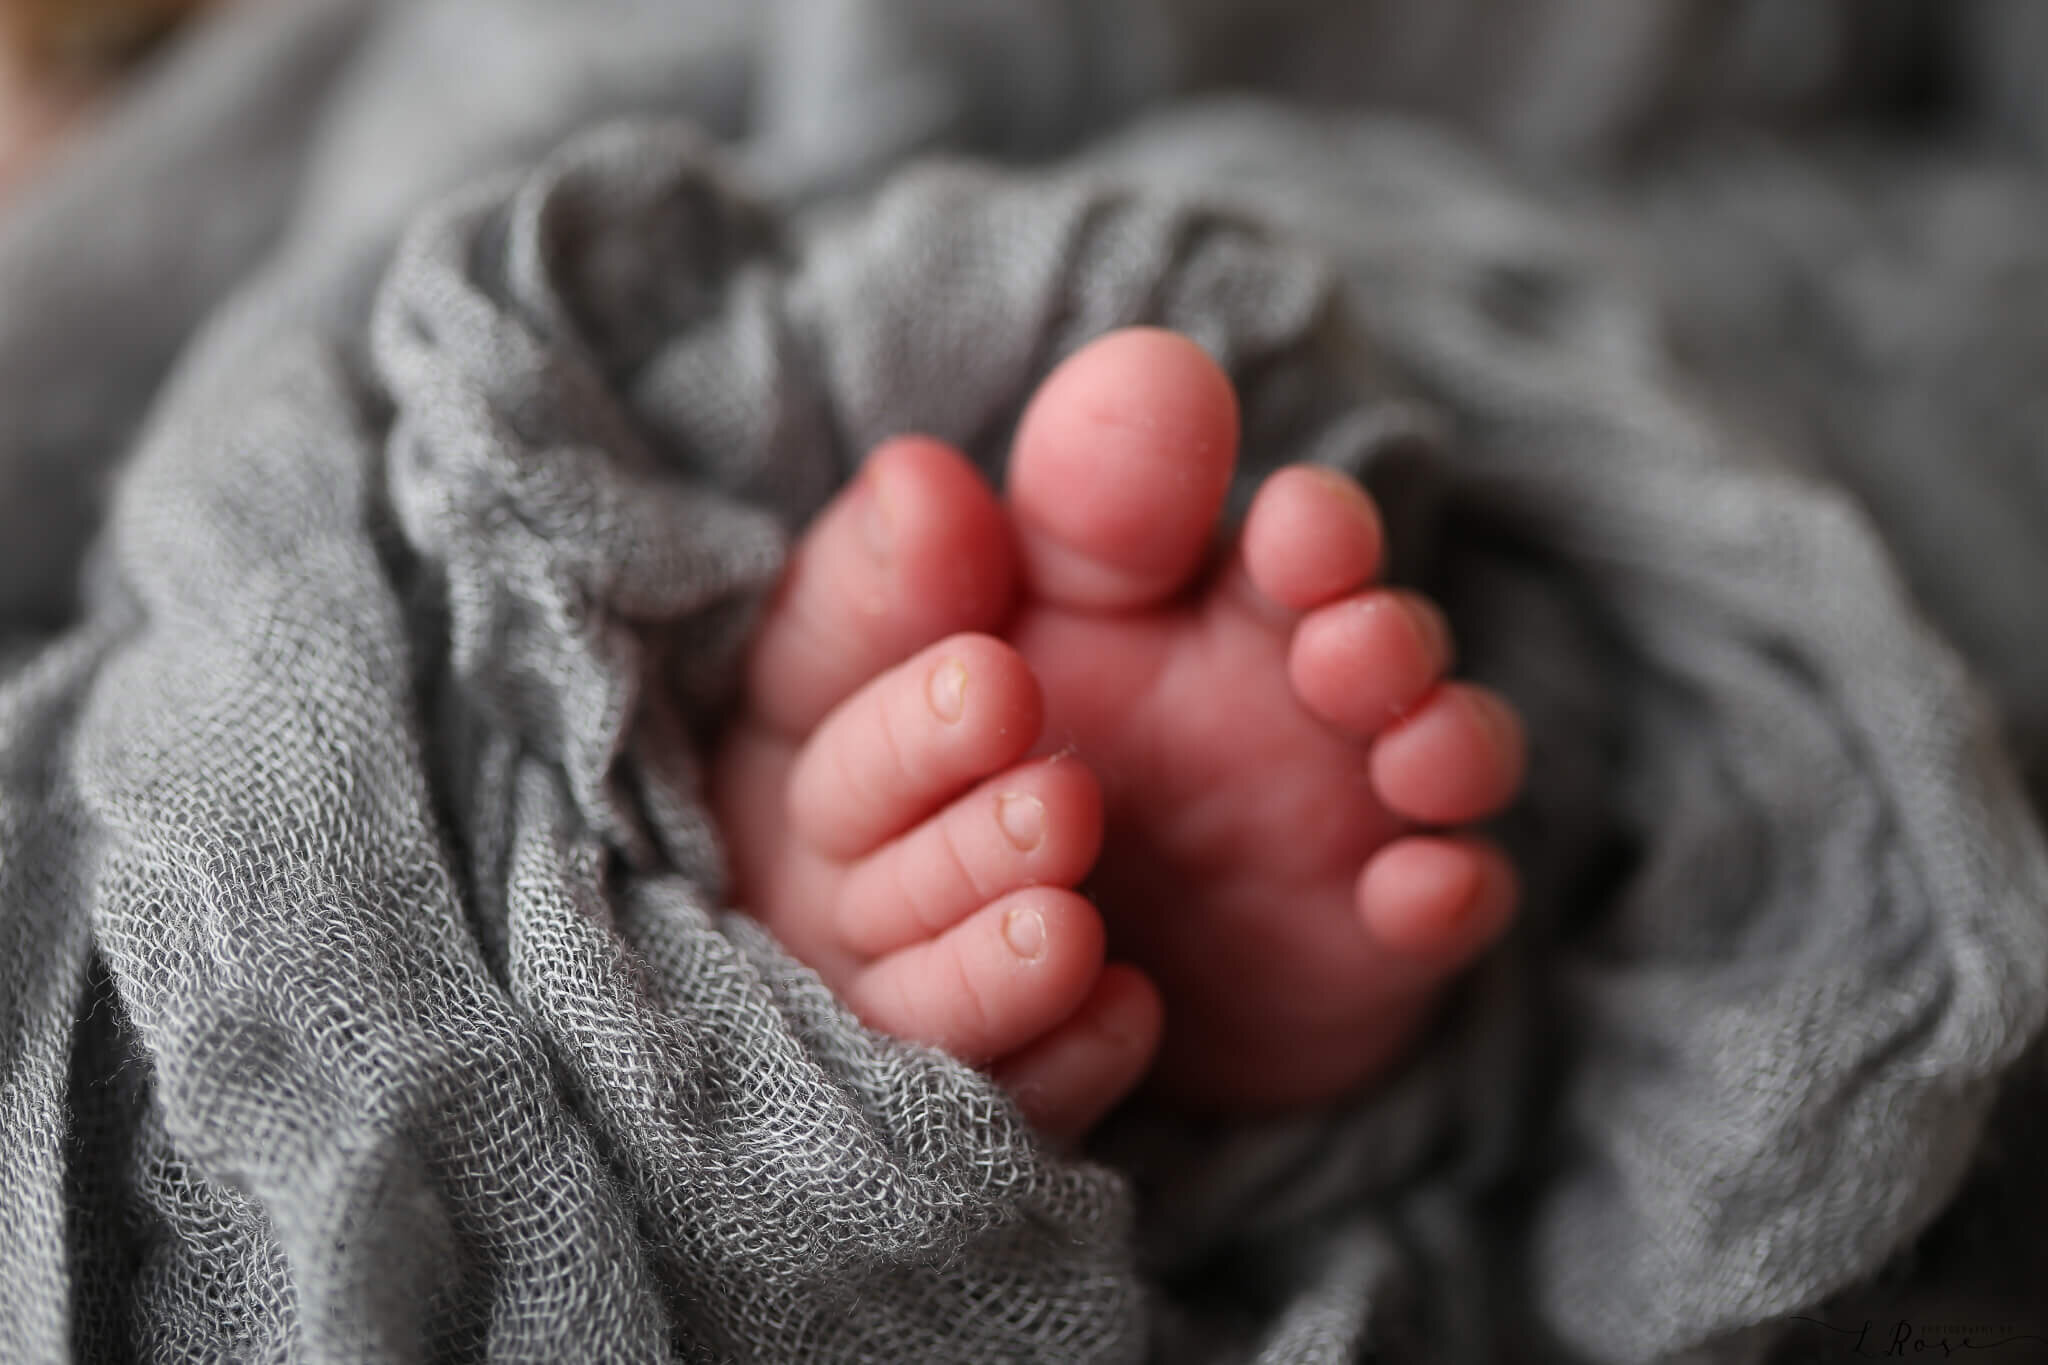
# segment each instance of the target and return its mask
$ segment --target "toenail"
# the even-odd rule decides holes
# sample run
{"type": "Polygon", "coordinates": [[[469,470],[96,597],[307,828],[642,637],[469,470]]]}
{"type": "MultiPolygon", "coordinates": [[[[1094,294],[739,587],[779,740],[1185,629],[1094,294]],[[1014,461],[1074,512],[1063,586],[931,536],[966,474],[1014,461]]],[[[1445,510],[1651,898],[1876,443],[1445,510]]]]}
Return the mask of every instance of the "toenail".
{"type": "Polygon", "coordinates": [[[941,662],[932,672],[928,686],[928,697],[934,711],[943,721],[958,722],[964,710],[964,694],[967,683],[967,675],[964,665],[956,659],[949,658],[941,662]]]}
{"type": "Polygon", "coordinates": [[[1045,940],[1045,925],[1042,915],[1037,909],[1018,908],[1007,911],[1003,925],[1003,935],[1013,952],[1027,961],[1034,960],[1042,953],[1045,940]]]}
{"type": "Polygon", "coordinates": [[[1484,691],[1473,689],[1465,692],[1468,707],[1493,744],[1498,754],[1520,762],[1524,744],[1523,731],[1516,713],[1504,702],[1484,691]]]}
{"type": "Polygon", "coordinates": [[[1338,493],[1358,510],[1362,516],[1374,517],[1375,509],[1371,499],[1354,477],[1344,471],[1325,465],[1307,464],[1301,466],[1325,485],[1338,493]]]}
{"type": "Polygon", "coordinates": [[[887,560],[893,534],[892,515],[878,475],[871,474],[863,482],[863,504],[859,520],[862,539],[870,554],[878,560],[887,560]]]}
{"type": "Polygon", "coordinates": [[[1028,852],[1038,847],[1043,840],[1045,827],[1045,810],[1042,801],[1028,794],[1006,793],[997,798],[997,819],[1005,835],[1018,850],[1028,852]]]}
{"type": "Polygon", "coordinates": [[[1434,661],[1440,671],[1449,669],[1452,661],[1452,637],[1447,623],[1441,611],[1426,599],[1403,593],[1398,599],[1424,657],[1434,661]]]}

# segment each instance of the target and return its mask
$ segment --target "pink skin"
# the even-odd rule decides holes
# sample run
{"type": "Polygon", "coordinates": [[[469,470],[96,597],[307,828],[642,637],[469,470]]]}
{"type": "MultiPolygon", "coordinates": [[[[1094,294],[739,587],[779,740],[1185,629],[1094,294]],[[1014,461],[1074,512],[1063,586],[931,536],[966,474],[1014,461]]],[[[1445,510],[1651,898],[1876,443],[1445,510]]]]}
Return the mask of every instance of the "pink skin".
{"type": "Polygon", "coordinates": [[[756,645],[746,712],[715,771],[715,794],[745,900],[874,1027],[942,1047],[991,1070],[1049,1133],[1078,1136],[1144,1078],[1162,1099],[1196,1111],[1259,1112],[1330,1100],[1369,1080],[1400,1057],[1445,981],[1500,933],[1517,898],[1513,871],[1495,847],[1456,828],[1497,811],[1519,788],[1523,757],[1518,719],[1490,692],[1444,680],[1452,645],[1443,615],[1418,595],[1372,586],[1383,548],[1377,511],[1354,482],[1324,469],[1288,468],[1269,477],[1230,546],[1211,552],[1236,452],[1237,408],[1228,380],[1191,341],[1135,329],[1100,339],[1050,375],[1025,412],[1002,505],[956,451],[920,437],[888,443],[806,536],[756,645]]]}

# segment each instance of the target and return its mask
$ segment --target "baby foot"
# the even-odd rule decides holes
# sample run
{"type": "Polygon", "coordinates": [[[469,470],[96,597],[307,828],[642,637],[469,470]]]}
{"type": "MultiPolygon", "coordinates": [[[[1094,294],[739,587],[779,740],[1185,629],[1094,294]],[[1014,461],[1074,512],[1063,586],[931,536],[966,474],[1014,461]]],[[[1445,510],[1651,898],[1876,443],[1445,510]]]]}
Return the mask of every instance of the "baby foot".
{"type": "Polygon", "coordinates": [[[1356,483],[1326,470],[1289,468],[1267,480],[1230,552],[1204,571],[1235,453],[1236,403],[1226,377],[1189,341],[1137,330],[1108,337],[1069,360],[1041,387],[1020,428],[1005,510],[956,451],[921,438],[886,445],[804,538],[752,652],[746,711],[714,769],[714,795],[744,899],[872,1025],[989,1066],[1049,1132],[1078,1135],[1133,1086],[1159,1043],[1160,1001],[1145,974],[1103,961],[1104,922],[1073,888],[1106,838],[1088,893],[1107,916],[1110,947],[1157,977],[1171,1012],[1155,1086],[1181,1105],[1237,1110],[1307,1103],[1338,1096],[1396,1060],[1444,982],[1505,926],[1516,895],[1511,868],[1484,840],[1416,830],[1471,822],[1506,802],[1519,783],[1522,741],[1514,713],[1484,690],[1441,682],[1451,648],[1441,613],[1417,595],[1368,587],[1381,557],[1378,515],[1356,483]],[[1021,556],[1026,601],[1012,613],[1021,556]],[[984,634],[1006,627],[1015,649],[984,634]]]}
{"type": "Polygon", "coordinates": [[[1241,1111],[1331,1099],[1387,1067],[1413,1038],[1440,986],[1505,927],[1517,896],[1513,870],[1495,847],[1469,834],[1421,832],[1477,821],[1513,798],[1524,764],[1520,723],[1505,702],[1477,687],[1444,682],[1452,641],[1443,615],[1420,595],[1371,586],[1383,548],[1376,509],[1355,482],[1330,470],[1294,466],[1266,480],[1233,544],[1218,557],[1210,552],[1236,453],[1237,401],[1226,376],[1191,342],[1170,333],[1136,329],[1103,338],[1069,359],[1040,387],[1019,428],[1007,489],[1024,569],[1024,600],[1007,633],[1044,688],[1048,744],[1078,753],[1100,782],[1106,822],[1101,859],[1085,888],[1106,920],[1112,955],[1143,967],[1164,994],[1167,1031],[1151,1084],[1181,1106],[1241,1111]]]}
{"type": "Polygon", "coordinates": [[[1138,972],[1104,965],[1104,928],[1094,908],[1072,889],[1094,862],[1101,837],[1101,796],[1087,768],[1070,758],[1027,759],[1042,732],[1043,700],[1032,672],[1012,646],[979,631],[1001,626],[1013,607],[1016,549],[991,491],[958,453],[915,437],[884,445],[803,538],[751,652],[744,716],[729,734],[713,771],[713,796],[742,900],[869,1025],[987,1067],[1044,1131],[1077,1137],[1137,1082],[1155,1049],[1160,1020],[1156,993],[1138,972]]]}

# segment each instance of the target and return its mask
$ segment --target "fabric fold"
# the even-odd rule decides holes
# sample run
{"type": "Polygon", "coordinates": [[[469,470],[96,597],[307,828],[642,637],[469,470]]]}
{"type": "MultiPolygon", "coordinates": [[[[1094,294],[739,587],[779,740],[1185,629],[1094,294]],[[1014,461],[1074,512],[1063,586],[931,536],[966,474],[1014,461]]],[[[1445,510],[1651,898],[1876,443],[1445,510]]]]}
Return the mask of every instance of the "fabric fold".
{"type": "MultiPolygon", "coordinates": [[[[56,339],[101,338],[121,363],[81,388],[35,382],[33,332],[62,308],[21,281],[74,216],[128,202],[88,165],[30,239],[0,237],[0,419],[0,564],[0,1308],[0,1333],[23,1357],[376,1361],[693,1359],[1426,1360],[1757,1361],[1786,1339],[1786,1318],[1853,1288],[1924,1232],[1969,1175],[1992,1105],[2048,1012],[2048,853],[1978,684],[1910,597],[1883,530],[1929,481],[1861,423],[1834,421],[1826,460],[1734,400],[1784,401],[1739,355],[1769,344],[1762,305],[1672,314],[1719,275],[1645,276],[1701,246],[1624,196],[1595,202],[1540,192],[1442,131],[1260,99],[1172,106],[1061,163],[1005,168],[961,154],[1053,155],[1195,71],[1233,69],[1249,7],[1135,3],[1147,41],[1113,54],[1072,6],[1057,25],[834,0],[778,10],[614,0],[611,25],[557,4],[319,6],[268,37],[306,77],[301,103],[264,79],[227,102],[293,116],[219,153],[267,187],[232,240],[279,243],[232,295],[218,259],[131,336],[111,303],[56,339]],[[1245,411],[1237,506],[1265,471],[1303,459],[1359,473],[1387,508],[1397,576],[1447,604],[1471,673],[1515,698],[1534,738],[1530,794],[1502,828],[1526,880],[1525,921],[1454,993],[1426,1044],[1385,1086],[1284,1123],[1193,1124],[1134,1107],[1084,1160],[1043,1146],[984,1076],[869,1032],[733,904],[700,786],[748,633],[789,542],[880,439],[914,429],[957,443],[994,479],[1038,379],[1092,336],[1133,323],[1187,331],[1231,372],[1245,411]],[[87,567],[77,568],[98,470],[123,464],[87,567]],[[76,396],[102,382],[122,398],[81,422],[76,396]]],[[[1898,314],[1899,283],[1832,273],[1813,194],[1796,195],[1778,282],[1866,341],[1898,314]]],[[[1566,143],[1672,113],[1625,81],[1531,129],[1566,143]]],[[[1957,370],[1888,398],[1939,438],[1994,406],[1957,370]]],[[[1939,199],[2003,241],[2041,216],[2027,193],[1981,201],[1959,180],[1939,199]]],[[[2008,597],[1987,595],[1959,634],[1985,660],[2026,657],[2008,597]]],[[[1941,313],[1959,352],[2032,333],[2013,317],[1941,313]]],[[[203,194],[162,200],[164,242],[189,247],[210,211],[203,194]]],[[[1750,255],[1777,240],[1769,195],[1737,176],[1750,255]]],[[[2020,456],[1943,466],[1992,501],[2020,456]]],[[[179,122],[199,162],[223,112],[179,122]]],[[[1828,342],[1787,353],[1825,379],[1828,342]]]]}

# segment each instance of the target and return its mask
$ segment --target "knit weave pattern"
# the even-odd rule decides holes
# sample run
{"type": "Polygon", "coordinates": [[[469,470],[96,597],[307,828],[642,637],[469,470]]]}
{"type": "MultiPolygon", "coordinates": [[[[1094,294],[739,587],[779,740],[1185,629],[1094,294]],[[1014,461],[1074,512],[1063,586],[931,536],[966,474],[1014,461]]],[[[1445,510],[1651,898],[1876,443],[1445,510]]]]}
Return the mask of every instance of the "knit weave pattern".
{"type": "MultiPolygon", "coordinates": [[[[843,6],[618,5],[610,25],[571,5],[326,2],[225,17],[140,97],[145,111],[1,234],[0,514],[0,1244],[0,1354],[26,1361],[1194,1361],[1493,1360],[1510,1338],[1560,1360],[1761,1360],[1794,1315],[1874,1274],[1957,1194],[2000,1088],[2048,1012],[2048,853],[1980,684],[1923,615],[1870,512],[1822,470],[1755,437],[1667,347],[1666,303],[1618,265],[1609,238],[1440,133],[1264,100],[1182,104],[1098,138],[1166,79],[1077,4],[1044,32],[994,7],[843,6]],[[1530,792],[1501,829],[1528,883],[1524,924],[1467,982],[1411,1065],[1369,1093],[1282,1123],[1192,1126],[1134,1109],[1083,1156],[1046,1147],[986,1077],[866,1029],[732,901],[700,781],[787,546],[878,440],[913,429],[957,443],[997,480],[1022,404],[1053,365],[1105,330],[1138,323],[1186,331],[1232,374],[1246,415],[1236,507],[1272,468],[1306,459],[1357,473],[1387,508],[1397,576],[1446,602],[1475,675],[1516,699],[1534,737],[1530,792]],[[162,240],[111,245],[88,210],[134,199],[139,163],[160,167],[162,240]],[[1002,154],[1072,144],[1039,166],[919,156],[986,97],[1012,120],[961,142],[1002,154]],[[206,236],[208,165],[262,189],[206,236]],[[63,244],[102,267],[64,290],[32,268],[63,244]],[[749,132],[732,74],[752,60],[769,125],[749,132]],[[123,339],[88,375],[79,308],[123,339]],[[161,274],[179,283],[166,299],[115,287],[161,274]],[[800,90],[845,100],[836,126],[800,90]]],[[[1693,244],[1678,179],[1644,192],[1644,240],[1705,293],[1743,243],[1693,244]]],[[[1738,344],[1757,313],[1689,315],[1728,382],[1770,396],[1738,344]]],[[[1154,37],[1211,34],[1228,5],[1130,6],[1154,37]]]]}

